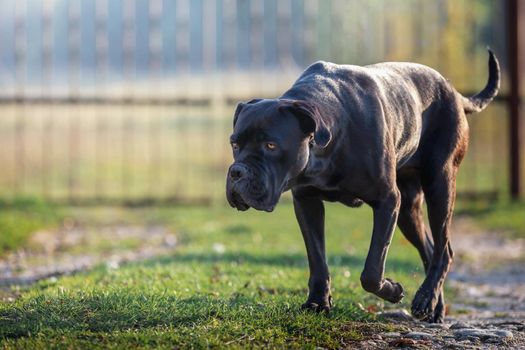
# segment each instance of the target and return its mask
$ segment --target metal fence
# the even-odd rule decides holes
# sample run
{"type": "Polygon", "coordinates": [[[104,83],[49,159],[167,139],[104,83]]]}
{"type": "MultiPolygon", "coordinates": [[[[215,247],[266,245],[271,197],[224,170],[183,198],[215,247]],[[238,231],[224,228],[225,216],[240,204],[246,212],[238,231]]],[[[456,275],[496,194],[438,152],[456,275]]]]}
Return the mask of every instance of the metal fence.
{"type": "MultiPolygon", "coordinates": [[[[0,195],[4,197],[33,196],[68,202],[106,201],[125,202],[186,201],[213,202],[222,200],[224,176],[230,159],[228,140],[233,107],[237,101],[254,97],[275,96],[282,92],[309,63],[321,59],[342,63],[363,64],[386,60],[410,60],[430,65],[451,79],[456,87],[467,94],[483,87],[487,75],[485,46],[490,45],[498,54],[506,71],[505,5],[497,0],[436,1],[412,0],[403,1],[285,0],[3,0],[0,5],[0,157],[2,164],[0,195]]],[[[507,183],[507,111],[500,99],[483,114],[471,118],[471,148],[459,179],[459,189],[462,194],[495,196],[503,192],[507,183]]],[[[503,97],[507,93],[504,80],[503,97]]]]}

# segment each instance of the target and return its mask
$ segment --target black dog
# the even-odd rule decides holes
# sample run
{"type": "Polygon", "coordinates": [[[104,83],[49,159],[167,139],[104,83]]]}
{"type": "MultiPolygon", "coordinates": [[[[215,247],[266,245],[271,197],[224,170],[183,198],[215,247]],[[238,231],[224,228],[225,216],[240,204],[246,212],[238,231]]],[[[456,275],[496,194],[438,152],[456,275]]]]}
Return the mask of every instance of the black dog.
{"type": "Polygon", "coordinates": [[[272,211],[284,191],[292,189],[295,212],[305,241],[310,269],[309,296],[303,307],[318,311],[329,310],[332,304],[330,292],[330,278],[325,256],[324,231],[324,201],[335,201],[353,207],[365,202],[373,208],[373,230],[370,247],[361,278],[363,289],[391,302],[399,302],[404,296],[402,285],[384,277],[385,261],[396,223],[406,237],[419,251],[427,275],[412,303],[412,315],[429,322],[442,322],[444,318],[443,284],[453,258],[449,231],[455,198],[456,174],[468,146],[468,125],[465,115],[483,110],[498,93],[500,79],[499,64],[493,53],[489,50],[489,78],[486,87],[474,97],[466,98],[459,94],[447,80],[430,67],[411,63],[382,63],[364,67],[318,62],[308,67],[291,88],[277,99],[258,99],[239,104],[234,115],[234,131],[231,140],[235,162],[230,166],[227,182],[227,197],[230,204],[241,211],[252,207],[258,210],[272,211]],[[422,208],[425,198],[432,237],[425,231],[422,208]]]}

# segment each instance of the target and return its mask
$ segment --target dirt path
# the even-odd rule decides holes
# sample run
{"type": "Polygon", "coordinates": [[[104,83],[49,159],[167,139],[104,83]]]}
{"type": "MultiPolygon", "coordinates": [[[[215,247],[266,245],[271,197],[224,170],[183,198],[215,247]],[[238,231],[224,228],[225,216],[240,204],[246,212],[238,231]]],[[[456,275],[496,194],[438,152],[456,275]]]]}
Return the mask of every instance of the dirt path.
{"type": "MultiPolygon", "coordinates": [[[[467,218],[457,218],[454,225],[453,247],[456,254],[453,269],[449,275],[447,284],[456,292],[447,299],[452,301],[448,306],[449,314],[444,325],[433,325],[417,322],[404,310],[385,312],[384,316],[393,320],[400,331],[373,335],[369,339],[349,345],[354,348],[367,349],[385,349],[395,347],[407,347],[423,349],[448,348],[483,349],[501,348],[525,349],[525,239],[511,239],[500,233],[483,231],[467,218]]],[[[103,225],[88,227],[66,223],[60,230],[36,232],[27,248],[17,251],[0,260],[0,298],[7,299],[15,297],[7,286],[33,283],[38,280],[85,270],[102,263],[106,264],[108,268],[115,268],[126,262],[147,259],[155,256],[173,253],[177,243],[175,234],[160,226],[103,225]]]]}
{"type": "Polygon", "coordinates": [[[523,321],[525,320],[525,239],[510,239],[496,232],[486,232],[474,231],[472,223],[466,220],[460,220],[455,232],[463,232],[468,234],[456,235],[453,241],[457,257],[453,271],[449,275],[449,282],[458,294],[452,307],[457,312],[465,312],[457,317],[466,320],[474,319],[485,320],[500,319],[509,320],[513,319],[523,321]]]}
{"type": "Polygon", "coordinates": [[[444,325],[427,324],[415,321],[406,310],[399,310],[383,313],[388,318],[394,320],[400,327],[400,331],[375,335],[364,341],[352,345],[356,348],[365,349],[385,349],[395,347],[405,347],[421,349],[525,349],[525,239],[512,239],[501,233],[481,230],[471,220],[464,218],[456,218],[453,229],[452,246],[455,252],[455,261],[447,281],[449,287],[454,290],[454,295],[448,297],[448,314],[444,325]]]}
{"type": "Polygon", "coordinates": [[[37,231],[32,237],[27,247],[9,254],[0,260],[0,286],[21,285],[31,284],[42,279],[83,271],[104,263],[109,268],[116,268],[122,263],[147,259],[156,256],[172,253],[177,243],[176,236],[163,226],[143,226],[109,225],[85,226],[66,222],[64,226],[58,229],[37,231]]]}

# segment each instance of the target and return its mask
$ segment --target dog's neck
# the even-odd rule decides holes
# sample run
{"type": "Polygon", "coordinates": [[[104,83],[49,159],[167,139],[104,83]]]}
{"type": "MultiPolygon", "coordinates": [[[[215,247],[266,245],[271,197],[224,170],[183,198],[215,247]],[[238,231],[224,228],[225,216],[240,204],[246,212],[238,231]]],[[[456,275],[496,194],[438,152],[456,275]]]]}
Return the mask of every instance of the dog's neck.
{"type": "Polygon", "coordinates": [[[308,161],[302,173],[305,176],[316,176],[320,175],[326,171],[329,165],[329,162],[326,156],[326,149],[318,147],[315,144],[310,147],[308,161]]]}
{"type": "Polygon", "coordinates": [[[288,180],[284,190],[285,191],[297,186],[319,186],[323,181],[324,175],[329,173],[330,169],[330,163],[326,154],[326,149],[318,147],[312,144],[309,149],[309,153],[308,160],[303,170],[295,177],[288,180]]]}

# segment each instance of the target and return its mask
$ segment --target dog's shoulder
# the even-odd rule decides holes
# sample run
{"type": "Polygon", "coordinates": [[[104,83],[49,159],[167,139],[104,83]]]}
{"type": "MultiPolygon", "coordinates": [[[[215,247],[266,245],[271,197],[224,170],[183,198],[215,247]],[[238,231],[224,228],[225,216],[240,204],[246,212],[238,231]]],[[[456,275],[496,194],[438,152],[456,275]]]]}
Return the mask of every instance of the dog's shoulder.
{"type": "Polygon", "coordinates": [[[354,65],[345,65],[320,60],[313,63],[305,69],[301,76],[308,76],[317,75],[328,76],[326,77],[337,75],[342,73],[347,75],[352,72],[357,73],[363,73],[367,71],[363,68],[365,67],[354,65]]]}
{"type": "Polygon", "coordinates": [[[304,72],[299,77],[296,82],[300,84],[318,84],[323,85],[344,84],[347,82],[359,82],[364,83],[371,80],[370,74],[366,68],[362,66],[352,65],[344,65],[323,61],[317,61],[306,68],[304,72]]]}
{"type": "Polygon", "coordinates": [[[334,63],[329,62],[321,60],[320,60],[313,63],[306,68],[303,74],[306,73],[321,73],[326,72],[332,70],[335,65],[334,63]]]}

